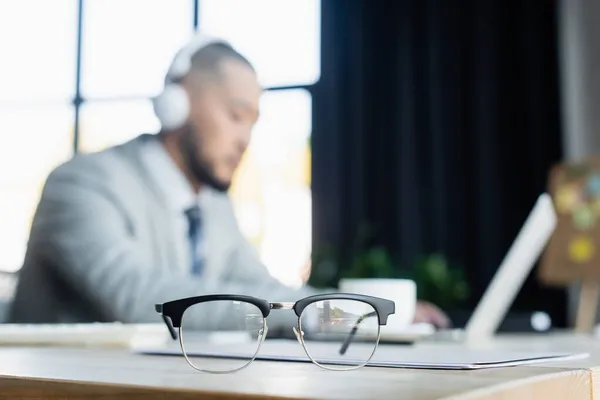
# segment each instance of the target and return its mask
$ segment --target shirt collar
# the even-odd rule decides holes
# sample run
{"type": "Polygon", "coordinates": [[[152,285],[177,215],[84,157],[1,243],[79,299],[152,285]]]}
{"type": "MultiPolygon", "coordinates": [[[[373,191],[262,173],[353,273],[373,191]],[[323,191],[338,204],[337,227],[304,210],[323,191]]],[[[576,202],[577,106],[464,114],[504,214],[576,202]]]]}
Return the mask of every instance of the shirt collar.
{"type": "Polygon", "coordinates": [[[163,193],[170,207],[176,212],[182,212],[191,206],[199,203],[199,197],[194,191],[182,172],[175,163],[158,138],[154,140],[148,140],[144,145],[145,147],[142,152],[142,159],[150,175],[154,182],[163,193]]]}

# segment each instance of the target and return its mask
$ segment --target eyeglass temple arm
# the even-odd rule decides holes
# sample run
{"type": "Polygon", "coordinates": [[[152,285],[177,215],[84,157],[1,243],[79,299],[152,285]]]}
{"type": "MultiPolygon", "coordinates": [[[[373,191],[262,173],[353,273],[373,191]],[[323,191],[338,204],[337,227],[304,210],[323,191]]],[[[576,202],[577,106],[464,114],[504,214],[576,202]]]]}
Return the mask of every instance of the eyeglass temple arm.
{"type": "Polygon", "coordinates": [[[377,313],[374,311],[369,313],[361,315],[357,320],[354,325],[352,329],[346,338],[339,351],[339,355],[344,355],[352,341],[359,327],[360,323],[365,319],[370,317],[377,316],[377,313]]]}
{"type": "Polygon", "coordinates": [[[156,304],[155,309],[161,316],[166,325],[173,340],[176,340],[178,337],[177,331],[175,329],[169,317],[166,316],[162,314],[162,304],[156,304]]]}

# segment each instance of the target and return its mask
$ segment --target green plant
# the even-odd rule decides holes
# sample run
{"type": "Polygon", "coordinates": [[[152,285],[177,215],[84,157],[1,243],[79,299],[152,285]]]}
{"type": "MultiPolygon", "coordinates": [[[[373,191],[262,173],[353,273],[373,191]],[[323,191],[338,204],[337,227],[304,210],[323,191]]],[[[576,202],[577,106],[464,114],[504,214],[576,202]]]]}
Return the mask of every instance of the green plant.
{"type": "Polygon", "coordinates": [[[451,265],[443,255],[437,254],[432,254],[419,257],[414,262],[408,277],[412,279],[416,282],[418,295],[420,299],[427,300],[445,309],[449,309],[458,306],[468,298],[469,294],[469,287],[464,272],[463,268],[451,265]]]}
{"type": "Polygon", "coordinates": [[[455,266],[451,266],[444,256],[439,254],[433,254],[417,257],[409,268],[401,268],[394,263],[391,256],[386,249],[380,246],[376,246],[365,250],[355,255],[349,269],[341,272],[341,277],[346,278],[403,278],[415,281],[419,299],[426,300],[446,309],[457,306],[468,298],[469,288],[462,268],[455,266]]]}
{"type": "Polygon", "coordinates": [[[341,268],[340,261],[332,247],[324,247],[313,262],[313,270],[310,277],[309,284],[318,287],[336,286],[341,278],[381,278],[410,279],[416,282],[418,299],[429,301],[444,309],[451,309],[459,306],[469,297],[469,287],[463,270],[460,266],[451,265],[443,255],[435,253],[417,257],[409,266],[403,268],[395,263],[392,257],[384,246],[373,246],[354,253],[348,264],[348,268],[341,268]]]}
{"type": "Polygon", "coordinates": [[[384,247],[380,246],[374,246],[356,254],[351,261],[350,268],[342,272],[342,278],[400,278],[402,274],[398,268],[396,268],[390,255],[384,247]]]}
{"type": "Polygon", "coordinates": [[[373,228],[369,223],[363,222],[358,227],[349,260],[344,263],[333,246],[322,246],[313,253],[312,272],[308,283],[316,287],[328,287],[337,286],[340,279],[345,278],[401,278],[414,280],[417,286],[417,295],[419,299],[429,301],[447,310],[458,306],[469,297],[469,287],[463,269],[459,266],[451,265],[444,255],[435,253],[419,256],[408,266],[402,267],[395,262],[392,256],[384,246],[370,246],[366,244],[373,236],[373,228]],[[343,268],[342,263],[348,266],[343,268]]]}

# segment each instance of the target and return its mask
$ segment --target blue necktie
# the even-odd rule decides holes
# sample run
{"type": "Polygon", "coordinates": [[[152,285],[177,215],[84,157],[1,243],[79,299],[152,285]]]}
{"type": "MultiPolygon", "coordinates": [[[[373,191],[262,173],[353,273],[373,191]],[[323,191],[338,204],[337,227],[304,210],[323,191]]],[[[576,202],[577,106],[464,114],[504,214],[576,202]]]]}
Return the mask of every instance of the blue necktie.
{"type": "Polygon", "coordinates": [[[201,236],[201,214],[199,206],[195,205],[186,210],[185,213],[188,219],[189,227],[188,234],[190,242],[190,252],[192,264],[191,269],[193,275],[198,275],[202,272],[203,264],[201,236]]]}

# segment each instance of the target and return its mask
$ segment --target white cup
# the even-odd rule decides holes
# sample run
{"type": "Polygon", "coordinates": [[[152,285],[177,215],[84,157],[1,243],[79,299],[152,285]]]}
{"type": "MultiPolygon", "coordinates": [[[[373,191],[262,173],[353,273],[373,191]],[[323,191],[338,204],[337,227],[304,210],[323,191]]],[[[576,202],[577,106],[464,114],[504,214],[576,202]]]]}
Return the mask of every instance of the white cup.
{"type": "Polygon", "coordinates": [[[402,332],[413,323],[415,314],[416,302],[416,285],[414,281],[407,279],[389,279],[369,278],[361,279],[349,278],[340,280],[339,287],[340,292],[368,295],[395,301],[395,313],[389,316],[386,325],[381,326],[380,334],[398,333],[402,332]]]}

